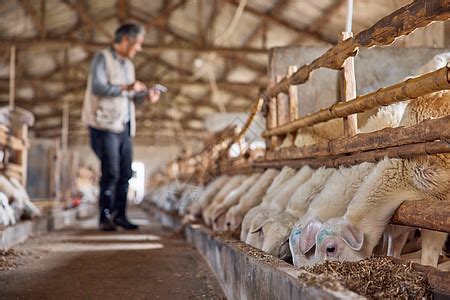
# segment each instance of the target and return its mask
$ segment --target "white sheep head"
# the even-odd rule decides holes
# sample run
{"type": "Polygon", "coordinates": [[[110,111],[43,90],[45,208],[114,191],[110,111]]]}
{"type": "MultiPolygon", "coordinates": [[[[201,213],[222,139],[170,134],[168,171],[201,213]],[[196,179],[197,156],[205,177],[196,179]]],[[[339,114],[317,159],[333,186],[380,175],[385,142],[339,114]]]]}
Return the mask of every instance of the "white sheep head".
{"type": "Polygon", "coordinates": [[[260,227],[260,229],[264,238],[263,239],[262,250],[272,255],[280,258],[285,259],[290,256],[289,243],[288,245],[289,237],[292,228],[295,223],[295,219],[292,215],[285,213],[281,213],[270,218],[265,221],[260,227]]]}
{"type": "Polygon", "coordinates": [[[307,215],[304,217],[294,225],[289,238],[289,247],[292,254],[293,261],[294,265],[299,267],[304,266],[309,266],[314,264],[315,237],[322,224],[321,221],[314,217],[307,215]]]}
{"type": "Polygon", "coordinates": [[[236,206],[231,207],[228,211],[225,218],[225,226],[227,230],[233,231],[238,229],[241,224],[243,219],[243,215],[238,205],[234,205],[236,206]]]}
{"type": "Polygon", "coordinates": [[[338,218],[333,218],[322,224],[315,235],[315,242],[316,246],[315,251],[315,263],[321,263],[326,260],[337,261],[357,261],[365,258],[371,255],[371,253],[365,253],[364,244],[365,240],[364,233],[349,221],[342,217],[338,218]]]}

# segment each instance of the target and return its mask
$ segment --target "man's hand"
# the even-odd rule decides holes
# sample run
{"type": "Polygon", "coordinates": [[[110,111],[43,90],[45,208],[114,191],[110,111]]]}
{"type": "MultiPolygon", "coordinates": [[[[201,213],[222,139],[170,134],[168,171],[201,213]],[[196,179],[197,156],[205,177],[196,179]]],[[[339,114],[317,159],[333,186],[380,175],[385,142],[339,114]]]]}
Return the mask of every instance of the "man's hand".
{"type": "Polygon", "coordinates": [[[146,98],[150,103],[156,103],[160,98],[160,96],[161,92],[157,89],[151,88],[153,89],[149,89],[149,92],[146,98]]]}
{"type": "Polygon", "coordinates": [[[147,88],[143,82],[139,81],[135,81],[135,82],[127,86],[126,85],[126,90],[128,91],[141,92],[146,90],[147,88]]]}

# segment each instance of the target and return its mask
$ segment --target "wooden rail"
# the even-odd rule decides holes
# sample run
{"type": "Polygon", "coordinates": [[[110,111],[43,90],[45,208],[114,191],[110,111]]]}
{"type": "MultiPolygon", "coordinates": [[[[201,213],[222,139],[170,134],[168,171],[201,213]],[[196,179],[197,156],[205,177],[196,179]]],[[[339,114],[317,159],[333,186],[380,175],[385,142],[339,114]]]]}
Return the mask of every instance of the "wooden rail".
{"type": "Polygon", "coordinates": [[[350,138],[341,138],[333,140],[320,142],[311,146],[283,148],[274,152],[269,152],[265,155],[267,160],[286,160],[293,159],[314,158],[330,156],[336,156],[345,154],[358,152],[362,153],[366,151],[384,149],[389,147],[393,147],[418,144],[418,143],[431,142],[438,140],[445,141],[450,141],[450,115],[436,119],[427,120],[415,125],[407,127],[387,128],[374,132],[358,134],[350,138]]]}
{"type": "Polygon", "coordinates": [[[269,137],[275,135],[283,135],[297,130],[301,128],[311,126],[319,123],[328,121],[336,118],[345,117],[352,114],[364,112],[380,106],[385,106],[402,101],[412,99],[442,90],[450,89],[450,84],[449,80],[450,76],[449,70],[450,66],[446,66],[436,71],[420,76],[408,79],[405,81],[388,87],[382,88],[374,92],[365,95],[359,96],[352,100],[345,102],[339,102],[329,107],[278,127],[267,130],[263,134],[264,137],[269,137]]]}
{"type": "Polygon", "coordinates": [[[424,201],[405,201],[396,211],[392,219],[393,224],[417,227],[445,232],[450,232],[450,202],[427,201],[423,200],[424,201]]]}

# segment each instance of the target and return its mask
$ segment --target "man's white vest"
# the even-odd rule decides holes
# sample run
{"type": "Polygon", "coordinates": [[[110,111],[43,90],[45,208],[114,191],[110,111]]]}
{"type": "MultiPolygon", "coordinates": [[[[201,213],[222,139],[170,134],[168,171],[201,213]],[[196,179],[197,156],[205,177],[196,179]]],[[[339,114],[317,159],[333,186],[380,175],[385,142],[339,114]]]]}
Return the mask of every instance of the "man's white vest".
{"type": "MultiPolygon", "coordinates": [[[[89,75],[82,110],[82,119],[85,125],[97,129],[117,133],[123,133],[126,118],[128,103],[129,101],[130,113],[129,119],[130,121],[130,130],[131,136],[135,136],[135,127],[136,127],[134,102],[127,97],[122,96],[116,97],[100,97],[93,94],[92,91],[91,75],[89,75]]],[[[133,63],[128,59],[124,59],[127,66],[128,76],[123,76],[123,68],[118,60],[113,57],[112,49],[109,48],[102,51],[106,64],[106,72],[109,83],[116,85],[129,85],[135,81],[135,71],[133,63]],[[125,83],[123,78],[126,78],[130,81],[125,83]]]]}

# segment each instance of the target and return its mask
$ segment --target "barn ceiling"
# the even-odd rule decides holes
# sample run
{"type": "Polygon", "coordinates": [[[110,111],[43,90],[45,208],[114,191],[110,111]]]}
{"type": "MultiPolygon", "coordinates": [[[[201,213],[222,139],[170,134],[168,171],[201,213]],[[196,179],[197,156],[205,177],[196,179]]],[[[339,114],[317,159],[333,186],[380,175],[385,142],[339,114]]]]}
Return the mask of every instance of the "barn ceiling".
{"type": "MultiPolygon", "coordinates": [[[[36,116],[36,124],[32,129],[37,136],[53,138],[61,135],[63,104],[69,109],[69,141],[73,143],[86,142],[86,131],[80,120],[80,112],[89,64],[96,51],[110,44],[116,27],[122,22],[131,21],[143,24],[146,29],[144,51],[135,58],[137,78],[149,84],[161,83],[169,87],[169,91],[157,104],[141,108],[137,114],[138,126],[137,144],[165,144],[182,143],[188,140],[202,139],[208,136],[203,123],[205,117],[216,112],[244,112],[257,94],[259,88],[267,84],[267,67],[269,48],[290,45],[329,45],[335,43],[344,27],[346,11],[346,0],[248,0],[244,6],[237,0],[94,0],[89,1],[63,0],[6,0],[0,2],[0,102],[6,104],[8,100],[10,46],[16,45],[16,105],[31,110],[36,116]]],[[[357,0],[354,9],[353,32],[358,32],[372,25],[375,21],[406,4],[407,0],[357,0]]]]}

